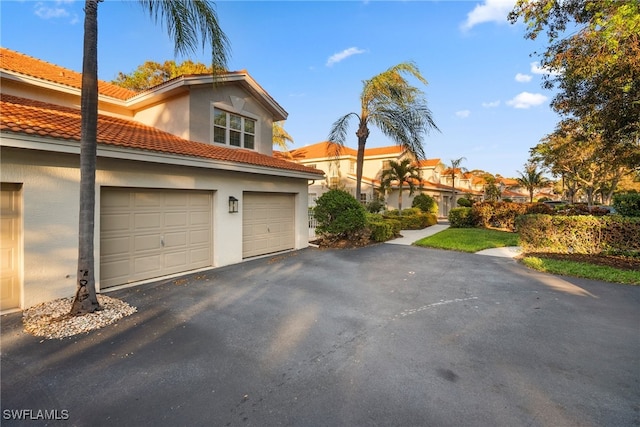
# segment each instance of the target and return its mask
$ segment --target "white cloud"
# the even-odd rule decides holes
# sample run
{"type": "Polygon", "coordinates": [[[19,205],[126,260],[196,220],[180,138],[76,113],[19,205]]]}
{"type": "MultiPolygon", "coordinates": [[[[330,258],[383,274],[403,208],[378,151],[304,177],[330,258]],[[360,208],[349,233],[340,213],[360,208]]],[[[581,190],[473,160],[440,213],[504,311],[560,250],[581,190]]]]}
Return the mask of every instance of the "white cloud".
{"type": "Polygon", "coordinates": [[[46,20],[60,18],[70,18],[70,23],[75,24],[80,21],[76,13],[71,13],[64,5],[70,5],[74,2],[71,0],[58,0],[50,3],[40,2],[35,3],[34,8],[34,14],[39,17],[46,20]]]}
{"type": "Polygon", "coordinates": [[[509,13],[514,7],[516,0],[485,0],[483,4],[476,5],[476,6],[472,11],[467,14],[467,20],[460,26],[464,30],[469,30],[475,25],[487,22],[507,23],[507,17],[509,13]]]}
{"type": "Polygon", "coordinates": [[[515,77],[515,81],[523,83],[529,82],[532,80],[532,76],[530,75],[519,73],[517,73],[515,77]]]}
{"type": "Polygon", "coordinates": [[[329,57],[327,61],[326,66],[330,66],[343,60],[353,55],[365,53],[365,50],[360,49],[356,47],[351,47],[329,57]]]}
{"type": "Polygon", "coordinates": [[[516,96],[512,99],[506,102],[508,105],[518,109],[527,109],[531,107],[540,105],[544,103],[548,98],[544,95],[537,93],[522,92],[516,96]]]}
{"type": "Polygon", "coordinates": [[[481,105],[485,108],[495,108],[499,106],[500,104],[500,100],[496,100],[496,101],[487,102],[483,102],[481,105]]]}
{"type": "Polygon", "coordinates": [[[470,116],[471,112],[470,110],[462,110],[455,112],[455,114],[458,117],[462,118],[466,118],[470,116]]]}
{"type": "Polygon", "coordinates": [[[531,62],[530,64],[532,73],[537,74],[544,75],[542,74],[553,75],[558,75],[561,73],[552,70],[546,67],[541,67],[539,63],[537,62],[531,62]]]}

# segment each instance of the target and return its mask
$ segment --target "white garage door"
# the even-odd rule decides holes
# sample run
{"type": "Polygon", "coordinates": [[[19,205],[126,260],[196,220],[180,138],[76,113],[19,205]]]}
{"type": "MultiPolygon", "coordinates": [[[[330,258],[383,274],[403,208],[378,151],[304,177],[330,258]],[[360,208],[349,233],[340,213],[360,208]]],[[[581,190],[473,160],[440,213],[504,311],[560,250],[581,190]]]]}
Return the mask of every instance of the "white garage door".
{"type": "Polygon", "coordinates": [[[244,193],[243,198],[243,257],[246,258],[295,248],[295,195],[275,193],[244,193]]]}
{"type": "Polygon", "coordinates": [[[101,196],[101,261],[100,280],[101,288],[187,271],[212,265],[212,192],[179,190],[123,189],[103,189],[101,196]]]}
{"type": "Polygon", "coordinates": [[[4,310],[19,307],[21,286],[20,285],[20,244],[21,222],[22,217],[21,212],[21,207],[20,186],[11,184],[2,184],[0,191],[1,198],[0,209],[1,234],[0,239],[0,310],[4,310]]]}

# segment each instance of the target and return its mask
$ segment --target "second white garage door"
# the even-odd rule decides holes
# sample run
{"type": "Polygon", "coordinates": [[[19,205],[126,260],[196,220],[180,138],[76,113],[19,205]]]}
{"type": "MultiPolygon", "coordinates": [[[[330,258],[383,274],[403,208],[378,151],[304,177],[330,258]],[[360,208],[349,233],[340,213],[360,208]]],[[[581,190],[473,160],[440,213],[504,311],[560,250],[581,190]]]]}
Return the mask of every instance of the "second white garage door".
{"type": "Polygon", "coordinates": [[[243,258],[261,255],[295,248],[295,198],[293,194],[270,193],[244,193],[243,198],[243,258]]]}
{"type": "Polygon", "coordinates": [[[101,265],[100,278],[101,288],[187,271],[212,265],[212,193],[204,191],[136,189],[113,189],[102,189],[101,198],[101,265]]]}

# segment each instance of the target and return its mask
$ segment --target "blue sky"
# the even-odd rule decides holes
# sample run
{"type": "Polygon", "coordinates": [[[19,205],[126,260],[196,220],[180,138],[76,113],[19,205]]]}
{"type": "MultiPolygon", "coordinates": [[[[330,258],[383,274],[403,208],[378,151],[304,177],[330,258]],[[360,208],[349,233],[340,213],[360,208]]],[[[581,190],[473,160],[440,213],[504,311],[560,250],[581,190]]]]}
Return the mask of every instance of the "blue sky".
{"type": "MultiPolygon", "coordinates": [[[[542,73],[531,53],[544,50],[544,41],[525,40],[523,24],[510,25],[505,18],[516,0],[448,1],[372,1],[217,1],[216,7],[221,27],[231,42],[230,70],[246,69],[290,114],[284,128],[293,136],[295,148],[325,140],[334,121],[348,112],[359,112],[359,98],[363,81],[402,61],[414,61],[429,83],[426,87],[415,81],[423,90],[440,132],[431,132],[425,140],[425,151],[428,158],[439,158],[445,163],[464,156],[463,166],[470,170],[479,169],[509,177],[518,176],[529,156],[529,149],[554,129],[559,117],[548,107],[554,93],[541,88],[542,73]]],[[[74,70],[81,71],[83,30],[83,1],[2,1],[0,5],[1,24],[0,45],[74,70]]],[[[164,28],[150,19],[136,1],[107,0],[99,5],[99,78],[110,81],[121,71],[128,73],[147,60],[162,61],[169,59],[180,61],[186,58],[174,56],[174,47],[164,28]]],[[[374,147],[394,144],[373,128],[367,147],[374,147]]],[[[204,49],[189,57],[207,64],[211,59],[204,49]]],[[[348,145],[356,148],[355,119],[351,127],[348,145]]]]}

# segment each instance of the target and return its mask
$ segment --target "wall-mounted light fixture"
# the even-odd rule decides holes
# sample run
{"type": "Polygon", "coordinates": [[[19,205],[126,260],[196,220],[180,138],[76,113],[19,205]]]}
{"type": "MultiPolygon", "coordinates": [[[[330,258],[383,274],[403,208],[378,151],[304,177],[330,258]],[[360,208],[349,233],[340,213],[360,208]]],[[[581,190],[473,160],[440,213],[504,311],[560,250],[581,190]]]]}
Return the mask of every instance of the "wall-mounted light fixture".
{"type": "Polygon", "coordinates": [[[238,199],[232,196],[229,196],[229,213],[237,213],[238,211],[238,199]]]}

